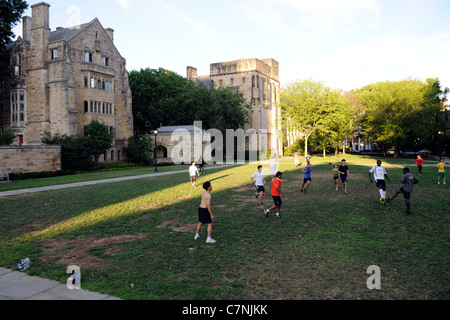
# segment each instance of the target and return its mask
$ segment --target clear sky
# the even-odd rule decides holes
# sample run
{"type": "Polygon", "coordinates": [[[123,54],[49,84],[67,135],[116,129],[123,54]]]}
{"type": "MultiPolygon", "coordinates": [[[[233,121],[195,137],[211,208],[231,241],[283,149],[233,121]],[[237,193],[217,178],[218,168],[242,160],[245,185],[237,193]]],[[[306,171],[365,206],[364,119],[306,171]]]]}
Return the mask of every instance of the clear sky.
{"type": "MultiPolygon", "coordinates": [[[[280,80],[283,86],[292,81],[312,78],[334,88],[349,90],[380,81],[395,81],[411,78],[423,80],[431,77],[440,79],[443,86],[450,88],[450,1],[446,0],[122,0],[98,0],[56,1],[50,0],[50,26],[53,31],[58,27],[68,27],[88,22],[97,17],[105,28],[110,27],[115,30],[115,43],[121,53],[127,60],[127,69],[156,68],[162,67],[186,76],[186,66],[196,66],[200,75],[209,74],[209,64],[245,58],[273,58],[280,63],[280,80]]],[[[17,36],[22,34],[21,24],[14,29],[17,36]]],[[[39,0],[27,2],[33,5],[39,0]]],[[[31,16],[31,8],[25,14],[31,16]]]]}

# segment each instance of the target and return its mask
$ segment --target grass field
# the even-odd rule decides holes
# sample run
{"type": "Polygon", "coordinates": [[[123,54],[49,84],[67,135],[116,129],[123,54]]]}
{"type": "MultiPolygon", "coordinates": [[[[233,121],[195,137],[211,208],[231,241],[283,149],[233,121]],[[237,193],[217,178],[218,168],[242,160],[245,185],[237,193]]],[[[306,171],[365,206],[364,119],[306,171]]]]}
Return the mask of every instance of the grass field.
{"type": "MultiPolygon", "coordinates": [[[[210,179],[213,184],[213,211],[216,217],[213,234],[217,244],[207,246],[205,229],[199,242],[194,239],[201,188],[191,187],[185,174],[61,190],[0,199],[0,267],[17,268],[18,260],[29,257],[33,263],[28,273],[65,283],[68,276],[65,272],[68,265],[75,264],[82,268],[82,288],[128,299],[233,299],[446,299],[450,298],[449,255],[449,219],[450,188],[437,184],[437,168],[426,167],[412,197],[413,216],[406,218],[404,200],[400,197],[386,209],[380,205],[378,189],[368,181],[366,165],[375,165],[375,160],[369,157],[346,156],[351,172],[348,195],[335,191],[329,163],[337,162],[337,158],[313,158],[313,181],[308,194],[299,193],[302,175],[291,161],[282,161],[284,202],[281,221],[271,216],[267,219],[254,196],[254,187],[249,178],[257,169],[251,165],[209,171],[199,179],[199,184],[210,179]],[[367,290],[367,267],[377,265],[381,270],[382,290],[367,290]]],[[[410,160],[387,160],[386,167],[393,183],[388,185],[388,196],[397,189],[405,162],[415,164],[410,160]]],[[[264,209],[272,205],[270,197],[266,195],[264,209]]]]}

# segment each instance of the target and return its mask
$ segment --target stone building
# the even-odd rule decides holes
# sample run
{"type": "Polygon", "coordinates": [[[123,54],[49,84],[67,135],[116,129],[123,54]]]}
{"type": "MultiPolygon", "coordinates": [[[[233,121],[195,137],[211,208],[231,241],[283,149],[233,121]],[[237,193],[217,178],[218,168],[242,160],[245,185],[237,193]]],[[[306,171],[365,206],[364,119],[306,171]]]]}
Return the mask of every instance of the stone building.
{"type": "Polygon", "coordinates": [[[199,81],[203,83],[209,88],[211,85],[229,87],[239,89],[239,93],[250,102],[251,100],[254,104],[249,123],[245,126],[244,130],[255,129],[258,133],[262,128],[268,131],[268,147],[271,151],[272,155],[282,155],[283,144],[281,130],[279,123],[280,107],[280,98],[279,63],[273,59],[243,59],[234,61],[210,64],[210,74],[207,76],[199,76],[195,67],[187,67],[187,79],[195,81],[199,81]]]}
{"type": "Polygon", "coordinates": [[[0,131],[10,127],[18,137],[15,144],[24,146],[39,145],[45,132],[73,135],[84,135],[86,126],[95,118],[109,127],[114,140],[113,148],[99,160],[111,162],[120,161],[123,156],[122,149],[133,132],[132,99],[126,67],[126,60],[122,57],[114,44],[114,30],[109,28],[105,29],[97,18],[88,23],[69,28],[58,28],[52,31],[49,26],[50,12],[50,5],[43,1],[32,6],[32,17],[24,16],[23,21],[23,35],[6,47],[9,58],[9,65],[0,71],[0,131]]]}

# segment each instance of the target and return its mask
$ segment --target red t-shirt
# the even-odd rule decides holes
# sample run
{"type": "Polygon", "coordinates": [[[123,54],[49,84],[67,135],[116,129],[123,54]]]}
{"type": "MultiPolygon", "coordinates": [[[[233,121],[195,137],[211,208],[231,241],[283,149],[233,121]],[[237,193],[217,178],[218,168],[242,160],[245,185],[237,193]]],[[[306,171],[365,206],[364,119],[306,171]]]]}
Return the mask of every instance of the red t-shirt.
{"type": "Polygon", "coordinates": [[[419,158],[415,161],[417,162],[417,166],[422,166],[424,161],[424,160],[420,158],[419,158]]]}
{"type": "Polygon", "coordinates": [[[279,178],[275,178],[272,183],[272,196],[275,196],[280,197],[281,195],[279,191],[279,188],[281,188],[281,180],[279,178]],[[278,185],[278,189],[277,187],[278,185]]]}

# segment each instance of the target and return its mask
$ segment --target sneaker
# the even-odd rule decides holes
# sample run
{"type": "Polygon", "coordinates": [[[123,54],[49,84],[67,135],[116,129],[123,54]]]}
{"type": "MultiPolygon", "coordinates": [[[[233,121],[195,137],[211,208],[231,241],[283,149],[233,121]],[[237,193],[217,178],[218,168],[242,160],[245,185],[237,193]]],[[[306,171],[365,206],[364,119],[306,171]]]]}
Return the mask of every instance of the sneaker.
{"type": "Polygon", "coordinates": [[[304,193],[307,193],[307,190],[305,188],[304,193]]]}
{"type": "Polygon", "coordinates": [[[442,183],[438,182],[438,186],[439,185],[442,183]]]}
{"type": "Polygon", "coordinates": [[[338,187],[337,189],[336,187],[336,191],[339,191],[338,187]]]}
{"type": "Polygon", "coordinates": [[[407,210],[406,215],[407,216],[411,216],[412,214],[412,212],[408,212],[407,210]]]}
{"type": "Polygon", "coordinates": [[[263,204],[263,202],[258,203],[262,206],[263,204]]]}
{"type": "Polygon", "coordinates": [[[206,242],[208,244],[212,244],[216,243],[216,240],[212,239],[213,238],[208,238],[206,242]]]}
{"type": "Polygon", "coordinates": [[[260,196],[256,193],[255,196],[257,198],[260,196]]]}
{"type": "Polygon", "coordinates": [[[345,190],[345,194],[348,194],[348,190],[345,190]]]}
{"type": "Polygon", "coordinates": [[[301,190],[302,194],[304,191],[302,188],[301,190]]]}
{"type": "Polygon", "coordinates": [[[445,182],[442,184],[447,185],[447,183],[445,182]]]}
{"type": "Polygon", "coordinates": [[[268,209],[264,211],[266,217],[268,218],[269,216],[270,211],[268,209]]]}
{"type": "Polygon", "coordinates": [[[276,217],[277,219],[281,219],[281,215],[276,215],[276,217]]]}

